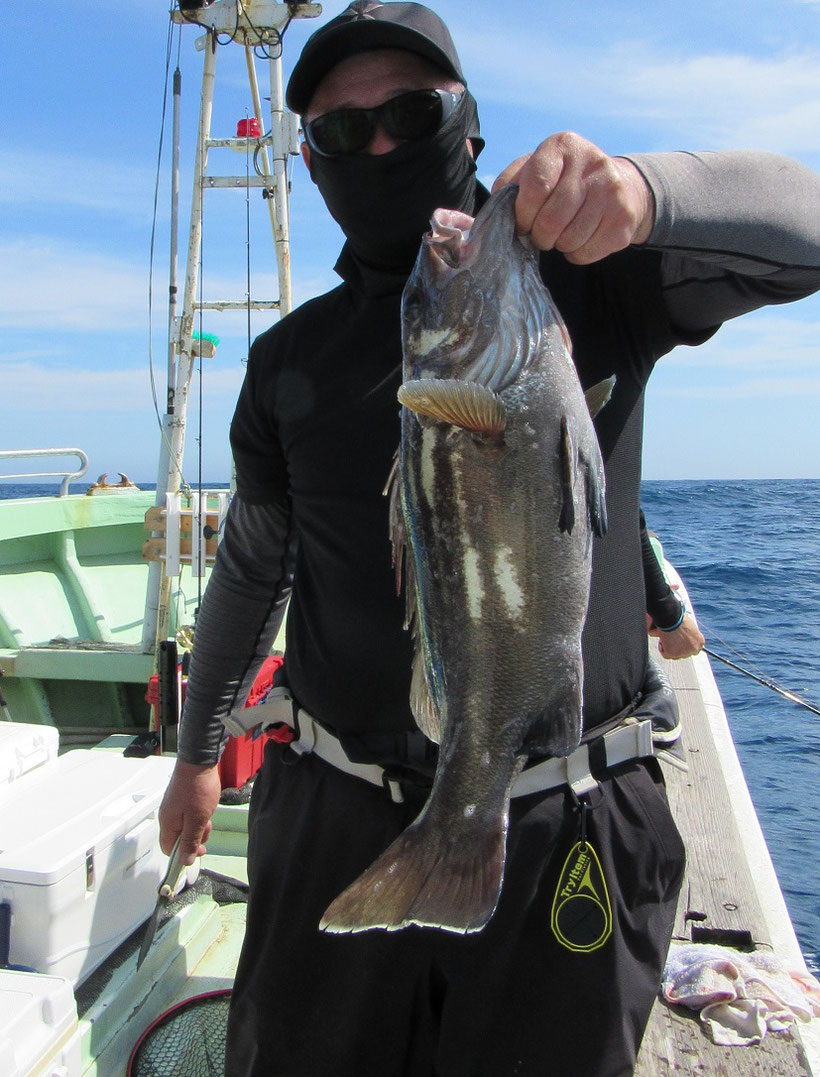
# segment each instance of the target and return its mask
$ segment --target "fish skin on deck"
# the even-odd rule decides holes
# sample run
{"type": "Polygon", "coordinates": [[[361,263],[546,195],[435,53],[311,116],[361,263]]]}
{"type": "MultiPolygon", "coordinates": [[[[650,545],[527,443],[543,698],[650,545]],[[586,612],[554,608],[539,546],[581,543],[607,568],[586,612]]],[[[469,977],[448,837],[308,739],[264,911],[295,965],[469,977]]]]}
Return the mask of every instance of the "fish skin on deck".
{"type": "MultiPolygon", "coordinates": [[[[772,951],[774,947],[724,779],[714,735],[702,696],[695,662],[707,662],[706,656],[670,663],[659,658],[655,641],[650,645],[675,689],[680,707],[688,774],[662,763],[670,804],[687,849],[688,862],[676,920],[675,938],[692,941],[692,929],[710,932],[749,932],[756,948],[772,951]]],[[[783,1033],[768,1033],[759,1045],[736,1047],[717,1046],[705,1035],[696,1012],[670,1006],[658,999],[655,1003],[639,1055],[634,1077],[667,1077],[685,1075],[701,1077],[812,1077],[813,1072],[801,1041],[799,1025],[783,1033]]],[[[700,941],[732,942],[708,937],[700,941]]]]}

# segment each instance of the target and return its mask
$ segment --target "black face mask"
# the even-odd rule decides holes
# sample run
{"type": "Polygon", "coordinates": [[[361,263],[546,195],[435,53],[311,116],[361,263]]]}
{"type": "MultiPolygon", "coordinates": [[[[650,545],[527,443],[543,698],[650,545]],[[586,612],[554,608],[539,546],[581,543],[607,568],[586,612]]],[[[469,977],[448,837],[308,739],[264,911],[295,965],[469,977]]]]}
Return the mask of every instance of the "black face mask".
{"type": "Polygon", "coordinates": [[[379,269],[409,271],[413,266],[423,233],[427,231],[433,211],[440,207],[472,212],[474,207],[476,165],[467,148],[466,139],[471,137],[476,155],[484,145],[479,133],[476,103],[466,90],[454,112],[434,135],[420,140],[405,142],[387,154],[324,157],[315,153],[311,155],[311,177],[317,185],[330,212],[342,229],[354,254],[362,261],[379,269]]]}

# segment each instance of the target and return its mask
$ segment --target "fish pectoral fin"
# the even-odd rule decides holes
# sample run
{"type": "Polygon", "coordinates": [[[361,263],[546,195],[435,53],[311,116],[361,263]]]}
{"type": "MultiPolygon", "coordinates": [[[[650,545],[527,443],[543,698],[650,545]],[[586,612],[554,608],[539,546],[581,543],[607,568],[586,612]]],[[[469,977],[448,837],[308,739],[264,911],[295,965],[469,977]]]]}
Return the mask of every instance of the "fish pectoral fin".
{"type": "Polygon", "coordinates": [[[616,380],[614,375],[590,387],[585,393],[585,398],[590,415],[594,419],[601,410],[608,402],[611,397],[616,380]]]}
{"type": "Polygon", "coordinates": [[[498,395],[479,383],[454,379],[420,379],[404,383],[398,390],[398,399],[402,405],[417,413],[479,434],[500,435],[506,427],[506,407],[498,395]]]}
{"type": "Polygon", "coordinates": [[[587,509],[590,528],[595,535],[602,537],[606,533],[608,524],[605,494],[605,483],[603,463],[597,451],[592,461],[582,454],[580,462],[585,478],[587,509]]]}
{"type": "Polygon", "coordinates": [[[582,734],[582,668],[580,648],[574,650],[569,643],[565,648],[550,654],[549,660],[560,673],[556,677],[546,704],[541,712],[531,716],[523,744],[524,758],[535,755],[567,756],[577,748],[582,734]]]}
{"type": "Polygon", "coordinates": [[[566,417],[562,416],[560,422],[560,433],[558,450],[561,481],[562,504],[559,519],[559,531],[571,534],[575,523],[574,489],[575,463],[575,454],[566,417]]]}

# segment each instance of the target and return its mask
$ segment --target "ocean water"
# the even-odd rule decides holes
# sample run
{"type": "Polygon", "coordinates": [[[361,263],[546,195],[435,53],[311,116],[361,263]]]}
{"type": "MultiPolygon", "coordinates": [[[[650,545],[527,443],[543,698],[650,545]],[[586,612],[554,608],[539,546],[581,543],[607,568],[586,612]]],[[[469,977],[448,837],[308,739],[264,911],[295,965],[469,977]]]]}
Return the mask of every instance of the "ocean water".
{"type": "MultiPolygon", "coordinates": [[[[754,481],[644,481],[641,500],[649,526],[662,539],[665,554],[683,578],[709,648],[820,706],[820,480],[758,480],[754,481]]],[[[816,819],[820,781],[820,717],[712,659],[712,664],[744,772],[804,956],[815,972],[820,971],[820,834],[816,819]]]]}
{"type": "MultiPolygon", "coordinates": [[[[684,579],[709,648],[820,705],[820,480],[759,480],[755,481],[648,481],[643,484],[642,501],[649,527],[660,535],[666,554],[684,579]]],[[[712,662],[743,768],[801,946],[811,968],[820,973],[820,830],[816,823],[820,766],[820,718],[717,661],[712,662]]],[[[56,494],[57,485],[16,485],[0,482],[0,498],[56,494]]],[[[77,484],[71,492],[83,493],[87,483],[77,484]]]]}

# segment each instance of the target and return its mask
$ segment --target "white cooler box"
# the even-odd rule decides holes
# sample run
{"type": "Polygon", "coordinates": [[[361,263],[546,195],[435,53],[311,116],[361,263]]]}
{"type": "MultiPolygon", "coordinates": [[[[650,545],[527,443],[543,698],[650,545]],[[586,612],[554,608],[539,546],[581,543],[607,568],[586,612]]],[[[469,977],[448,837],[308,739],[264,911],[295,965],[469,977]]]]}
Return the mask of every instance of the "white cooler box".
{"type": "Polygon", "coordinates": [[[0,721],[0,790],[31,770],[58,757],[59,735],[56,727],[42,725],[0,721]]]}
{"type": "Polygon", "coordinates": [[[71,984],[65,978],[4,970],[0,970],[0,1073],[6,1077],[75,1077],[81,1070],[80,1038],[75,1034],[78,1024],[76,1006],[71,984]]]}
{"type": "Polygon", "coordinates": [[[9,964],[82,982],[152,912],[167,862],[158,845],[158,808],[173,768],[172,758],[129,759],[117,754],[92,750],[75,750],[40,767],[0,791],[0,902],[10,907],[9,964]]]}

